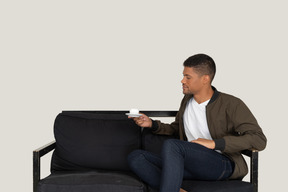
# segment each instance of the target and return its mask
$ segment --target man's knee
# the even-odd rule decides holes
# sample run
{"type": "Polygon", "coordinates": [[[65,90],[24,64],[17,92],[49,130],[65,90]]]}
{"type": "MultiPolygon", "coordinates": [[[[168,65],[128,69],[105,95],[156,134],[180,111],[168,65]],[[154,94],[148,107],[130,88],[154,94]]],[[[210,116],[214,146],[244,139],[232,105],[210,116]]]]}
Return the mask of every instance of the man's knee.
{"type": "Polygon", "coordinates": [[[127,158],[128,160],[128,162],[135,161],[136,160],[143,155],[142,150],[138,149],[139,150],[135,150],[130,153],[127,158]]]}
{"type": "Polygon", "coordinates": [[[169,139],[165,141],[163,145],[162,152],[166,153],[175,152],[180,152],[181,150],[181,148],[179,142],[181,142],[180,140],[176,139],[169,139]]]}

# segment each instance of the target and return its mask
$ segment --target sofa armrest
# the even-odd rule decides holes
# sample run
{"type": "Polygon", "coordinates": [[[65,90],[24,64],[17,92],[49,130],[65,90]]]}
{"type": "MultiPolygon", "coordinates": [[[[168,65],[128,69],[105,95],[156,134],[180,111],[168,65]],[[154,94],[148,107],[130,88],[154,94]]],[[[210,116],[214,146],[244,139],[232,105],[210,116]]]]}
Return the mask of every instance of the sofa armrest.
{"type": "Polygon", "coordinates": [[[33,192],[37,192],[37,189],[38,183],[40,180],[40,158],[48,153],[54,149],[55,149],[56,145],[56,142],[54,141],[51,142],[33,151],[33,192]]]}
{"type": "Polygon", "coordinates": [[[252,149],[250,150],[243,150],[241,153],[249,157],[251,157],[259,152],[258,150],[252,149]]]}
{"type": "Polygon", "coordinates": [[[254,192],[257,192],[258,190],[258,165],[259,155],[259,151],[254,149],[250,149],[252,150],[246,150],[242,151],[242,155],[243,154],[250,157],[250,183],[252,183],[254,188],[254,192]]]}

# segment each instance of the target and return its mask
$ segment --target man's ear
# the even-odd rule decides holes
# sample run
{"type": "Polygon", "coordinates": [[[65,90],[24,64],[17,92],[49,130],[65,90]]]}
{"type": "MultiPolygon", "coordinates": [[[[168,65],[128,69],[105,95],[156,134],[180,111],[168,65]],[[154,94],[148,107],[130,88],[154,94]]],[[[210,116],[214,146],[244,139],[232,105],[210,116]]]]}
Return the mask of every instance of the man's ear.
{"type": "Polygon", "coordinates": [[[203,83],[206,84],[210,84],[210,76],[208,75],[204,75],[202,76],[203,80],[203,83]]]}

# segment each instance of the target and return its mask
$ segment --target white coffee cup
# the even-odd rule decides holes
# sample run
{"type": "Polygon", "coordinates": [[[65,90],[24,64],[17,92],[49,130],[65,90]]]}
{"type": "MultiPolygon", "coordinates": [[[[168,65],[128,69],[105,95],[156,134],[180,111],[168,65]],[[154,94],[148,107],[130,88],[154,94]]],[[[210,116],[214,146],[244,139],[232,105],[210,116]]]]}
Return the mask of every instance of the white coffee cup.
{"type": "Polygon", "coordinates": [[[130,109],[130,114],[136,115],[139,114],[139,110],[137,109],[130,109]]]}

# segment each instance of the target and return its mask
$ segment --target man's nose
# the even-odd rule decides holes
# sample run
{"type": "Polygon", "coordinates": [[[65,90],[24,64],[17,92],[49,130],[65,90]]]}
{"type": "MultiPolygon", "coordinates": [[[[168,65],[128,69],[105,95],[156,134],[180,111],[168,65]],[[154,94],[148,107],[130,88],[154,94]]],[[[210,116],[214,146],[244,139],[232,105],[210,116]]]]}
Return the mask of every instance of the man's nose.
{"type": "Polygon", "coordinates": [[[185,79],[184,77],[181,81],[182,85],[183,84],[185,83],[185,79]]]}

